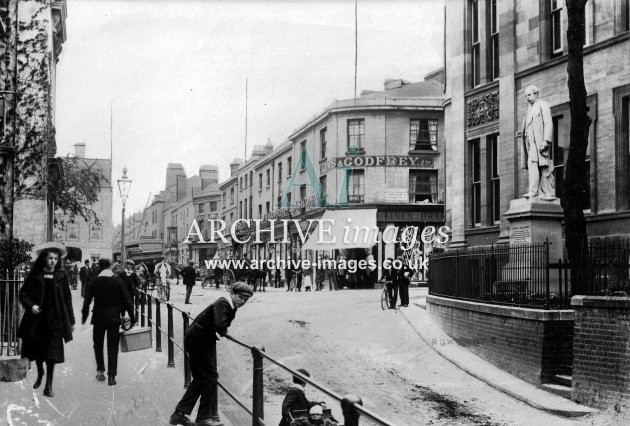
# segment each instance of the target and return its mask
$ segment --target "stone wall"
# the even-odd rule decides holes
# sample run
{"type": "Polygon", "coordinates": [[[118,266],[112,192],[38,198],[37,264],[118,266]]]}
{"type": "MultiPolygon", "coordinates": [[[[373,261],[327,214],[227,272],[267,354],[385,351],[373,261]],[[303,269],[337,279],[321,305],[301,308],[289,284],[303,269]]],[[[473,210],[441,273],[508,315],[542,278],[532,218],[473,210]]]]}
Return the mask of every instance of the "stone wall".
{"type": "Polygon", "coordinates": [[[558,310],[550,311],[492,305],[434,296],[427,296],[427,306],[432,319],[451,337],[459,344],[498,367],[519,378],[537,386],[549,382],[555,374],[569,374],[572,356],[573,312],[569,310],[558,310]]]}
{"type": "Polygon", "coordinates": [[[571,303],[575,310],[574,351],[572,399],[577,402],[601,409],[612,408],[618,411],[630,411],[630,297],[623,297],[574,296],[571,303]]]}

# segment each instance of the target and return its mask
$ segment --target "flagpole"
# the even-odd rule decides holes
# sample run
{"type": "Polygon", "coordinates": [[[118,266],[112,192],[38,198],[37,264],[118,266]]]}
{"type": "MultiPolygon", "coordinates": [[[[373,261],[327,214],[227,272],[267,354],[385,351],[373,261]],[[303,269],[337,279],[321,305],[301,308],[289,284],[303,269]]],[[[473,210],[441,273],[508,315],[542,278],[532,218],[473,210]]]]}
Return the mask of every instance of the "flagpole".
{"type": "Polygon", "coordinates": [[[355,0],[355,51],[354,84],[354,98],[356,101],[357,95],[357,74],[358,54],[358,21],[357,14],[358,4],[358,0],[355,0]]]}

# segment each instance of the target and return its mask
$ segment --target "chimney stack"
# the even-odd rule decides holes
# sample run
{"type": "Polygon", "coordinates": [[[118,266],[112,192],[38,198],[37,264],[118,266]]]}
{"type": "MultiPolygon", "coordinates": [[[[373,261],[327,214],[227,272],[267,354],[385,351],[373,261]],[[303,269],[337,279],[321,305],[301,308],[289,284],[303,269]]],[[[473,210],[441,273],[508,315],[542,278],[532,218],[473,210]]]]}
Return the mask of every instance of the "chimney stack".
{"type": "Polygon", "coordinates": [[[85,146],[87,146],[83,143],[76,143],[75,145],[74,143],[75,152],[75,156],[78,158],[85,158],[85,146]]]}

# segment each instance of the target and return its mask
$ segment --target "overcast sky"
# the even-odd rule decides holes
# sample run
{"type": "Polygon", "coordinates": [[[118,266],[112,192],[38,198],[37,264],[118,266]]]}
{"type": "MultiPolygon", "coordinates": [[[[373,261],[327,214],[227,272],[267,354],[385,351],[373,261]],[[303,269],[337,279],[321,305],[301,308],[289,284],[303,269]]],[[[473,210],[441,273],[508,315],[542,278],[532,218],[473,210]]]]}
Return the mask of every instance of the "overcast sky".
{"type": "MultiPolygon", "coordinates": [[[[249,79],[248,126],[248,157],[254,145],[264,144],[269,138],[275,146],[283,142],[292,131],[321,111],[335,99],[353,98],[354,92],[354,1],[204,1],[120,1],[68,0],[67,37],[57,68],[56,120],[58,155],[72,153],[74,144],[80,142],[87,144],[87,158],[107,158],[110,154],[110,102],[113,106],[113,181],[121,176],[125,164],[133,181],[127,211],[142,210],[150,196],[164,189],[166,165],[170,162],[181,163],[189,176],[197,173],[202,164],[218,165],[220,180],[227,178],[231,159],[243,157],[245,133],[245,80],[249,79]]],[[[358,0],[358,92],[364,89],[381,90],[385,78],[400,78],[415,82],[442,64],[443,6],[440,0],[388,1],[358,0]]],[[[114,194],[114,224],[120,223],[120,198],[116,187],[114,194]]]]}

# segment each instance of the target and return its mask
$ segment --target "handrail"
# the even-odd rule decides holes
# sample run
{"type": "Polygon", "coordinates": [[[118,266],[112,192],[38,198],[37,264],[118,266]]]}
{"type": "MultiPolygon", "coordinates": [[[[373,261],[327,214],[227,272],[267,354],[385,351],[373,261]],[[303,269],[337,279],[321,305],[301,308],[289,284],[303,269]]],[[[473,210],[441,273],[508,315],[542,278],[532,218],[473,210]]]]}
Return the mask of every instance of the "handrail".
{"type": "MultiPolygon", "coordinates": [[[[254,358],[254,363],[256,368],[256,359],[265,359],[289,373],[307,383],[332,398],[340,402],[347,426],[358,425],[359,413],[378,423],[385,426],[394,426],[391,422],[385,419],[363,406],[361,399],[353,395],[342,396],[323,385],[287,366],[265,353],[264,349],[249,345],[227,334],[224,337],[242,347],[251,351],[254,358]]],[[[185,318],[194,321],[195,317],[177,307],[171,303],[155,297],[139,289],[138,294],[157,300],[156,309],[162,304],[167,305],[169,318],[169,332],[172,333],[172,311],[175,310],[181,313],[186,326],[185,318]]],[[[265,425],[262,415],[262,404],[257,412],[261,415],[255,415],[252,411],[223,385],[217,382],[218,386],[234,401],[248,413],[257,424],[265,425]]],[[[144,313],[144,297],[141,297],[142,315],[162,333],[161,326],[156,323],[144,313]]],[[[172,335],[167,334],[167,339],[175,345],[185,353],[183,348],[175,342],[172,335]]],[[[256,392],[254,392],[254,410],[257,410],[256,392]]],[[[185,370],[186,383],[190,375],[185,370]]],[[[262,374],[262,363],[259,363],[260,370],[258,374],[262,374]]],[[[258,390],[262,393],[262,380],[258,390]]],[[[173,360],[169,359],[169,366],[173,360]]],[[[258,376],[261,381],[263,376],[258,376]]],[[[185,361],[185,369],[188,367],[185,361]]]]}

